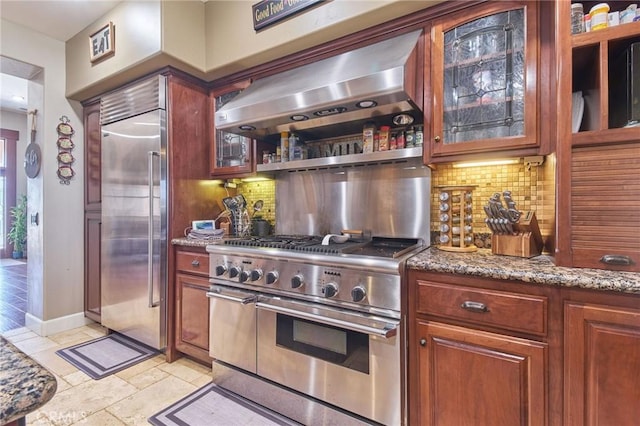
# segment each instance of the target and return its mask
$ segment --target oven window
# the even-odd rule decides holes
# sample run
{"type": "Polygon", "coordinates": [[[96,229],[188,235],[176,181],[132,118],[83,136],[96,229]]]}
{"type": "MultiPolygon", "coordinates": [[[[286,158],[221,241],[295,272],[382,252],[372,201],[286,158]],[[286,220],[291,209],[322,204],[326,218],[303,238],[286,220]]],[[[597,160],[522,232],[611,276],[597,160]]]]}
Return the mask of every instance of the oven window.
{"type": "Polygon", "coordinates": [[[369,336],[365,334],[330,326],[292,317],[284,314],[277,314],[276,345],[310,356],[349,368],[367,374],[369,373],[369,336]]]}

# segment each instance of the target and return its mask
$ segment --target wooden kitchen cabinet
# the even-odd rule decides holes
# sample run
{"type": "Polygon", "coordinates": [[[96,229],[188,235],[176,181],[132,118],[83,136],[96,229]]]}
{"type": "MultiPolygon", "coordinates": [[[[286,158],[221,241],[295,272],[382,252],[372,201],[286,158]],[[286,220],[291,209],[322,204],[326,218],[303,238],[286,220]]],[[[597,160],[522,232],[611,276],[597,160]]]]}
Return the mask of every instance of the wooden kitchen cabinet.
{"type": "Polygon", "coordinates": [[[85,212],[85,223],[84,227],[85,239],[85,265],[84,288],[84,308],[85,316],[99,323],[101,322],[101,258],[100,254],[101,234],[101,211],[85,212]]]}
{"type": "Polygon", "coordinates": [[[217,178],[227,178],[247,176],[255,172],[256,166],[256,141],[250,138],[217,129],[215,126],[215,112],[221,108],[227,102],[232,99],[249,85],[251,81],[245,81],[219,88],[212,89],[210,93],[211,113],[211,120],[210,163],[211,175],[217,178]]]}
{"type": "Polygon", "coordinates": [[[85,176],[84,197],[84,262],[85,266],[84,277],[84,308],[85,316],[97,322],[101,322],[101,301],[100,252],[101,198],[101,142],[100,119],[100,100],[93,100],[83,105],[84,142],[84,172],[85,176]]]}
{"type": "Polygon", "coordinates": [[[431,111],[433,119],[429,117],[425,122],[431,122],[430,147],[431,160],[469,154],[518,150],[529,148],[538,149],[538,62],[539,55],[538,2],[487,2],[435,20],[432,25],[430,50],[431,66],[426,68],[425,81],[431,81],[431,111]]]}
{"type": "MultiPolygon", "coordinates": [[[[556,140],[571,142],[557,144],[557,218],[556,263],[560,266],[597,268],[640,272],[640,218],[636,213],[640,207],[640,132],[637,127],[624,128],[619,109],[627,103],[617,90],[618,85],[625,84],[627,77],[619,65],[630,45],[640,42],[640,22],[629,23],[582,34],[570,35],[570,0],[556,3],[559,33],[565,37],[558,37],[557,61],[563,71],[558,80],[558,111],[573,111],[573,94],[582,94],[584,101],[582,119],[573,124],[572,114],[559,115],[556,140]]],[[[623,10],[630,2],[615,2],[611,10],[623,10]]],[[[585,2],[583,8],[587,11],[598,2],[585,2]]]]}
{"type": "Polygon", "coordinates": [[[204,250],[198,252],[181,250],[176,250],[175,303],[175,346],[177,350],[208,364],[213,360],[209,356],[209,298],[205,296],[209,288],[208,276],[209,272],[209,257],[204,250]]]}
{"type": "MultiPolygon", "coordinates": [[[[573,300],[568,300],[565,306],[565,347],[564,390],[565,411],[564,426],[603,425],[630,426],[636,424],[640,418],[640,389],[638,385],[640,378],[640,309],[573,300]]],[[[634,301],[633,306],[640,306],[637,296],[630,295],[629,300],[634,301]]]]}
{"type": "Polygon", "coordinates": [[[408,275],[409,281],[409,416],[411,425],[448,425],[453,424],[502,425],[526,424],[531,425],[560,424],[561,412],[561,381],[558,377],[561,370],[561,321],[551,321],[550,311],[559,318],[560,304],[552,301],[553,290],[536,288],[529,293],[525,287],[509,282],[410,270],[408,275]],[[553,414],[559,421],[551,421],[553,414]]]}

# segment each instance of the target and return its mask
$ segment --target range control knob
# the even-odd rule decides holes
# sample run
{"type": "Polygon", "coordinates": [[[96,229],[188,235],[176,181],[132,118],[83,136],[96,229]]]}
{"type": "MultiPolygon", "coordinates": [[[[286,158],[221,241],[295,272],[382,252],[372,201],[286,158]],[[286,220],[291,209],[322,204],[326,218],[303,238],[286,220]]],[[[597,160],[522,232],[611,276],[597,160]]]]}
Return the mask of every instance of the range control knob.
{"type": "Polygon", "coordinates": [[[260,279],[263,275],[263,273],[261,269],[255,269],[251,271],[250,276],[250,280],[252,281],[256,281],[260,279]]]}
{"type": "Polygon", "coordinates": [[[240,274],[239,279],[240,282],[245,282],[249,280],[250,276],[250,272],[246,271],[242,271],[240,274]]]}
{"type": "Polygon", "coordinates": [[[271,285],[277,282],[279,275],[277,271],[271,271],[266,274],[266,284],[271,285]]]}
{"type": "Polygon", "coordinates": [[[338,294],[338,288],[337,284],[333,283],[327,283],[327,284],[323,286],[321,290],[325,298],[331,298],[338,294]]]}
{"type": "Polygon", "coordinates": [[[241,267],[236,266],[232,266],[229,270],[229,276],[230,278],[234,278],[238,277],[238,276],[242,270],[241,267]]]}
{"type": "Polygon", "coordinates": [[[361,286],[355,286],[351,291],[351,296],[353,301],[356,302],[360,302],[365,299],[366,293],[365,289],[361,286]]]}
{"type": "Polygon", "coordinates": [[[220,276],[224,275],[227,271],[227,267],[224,265],[218,265],[217,267],[216,265],[215,272],[216,276],[220,276]]]}
{"type": "Polygon", "coordinates": [[[302,274],[297,274],[291,278],[291,288],[296,289],[296,288],[300,288],[304,283],[304,278],[302,274]]]}

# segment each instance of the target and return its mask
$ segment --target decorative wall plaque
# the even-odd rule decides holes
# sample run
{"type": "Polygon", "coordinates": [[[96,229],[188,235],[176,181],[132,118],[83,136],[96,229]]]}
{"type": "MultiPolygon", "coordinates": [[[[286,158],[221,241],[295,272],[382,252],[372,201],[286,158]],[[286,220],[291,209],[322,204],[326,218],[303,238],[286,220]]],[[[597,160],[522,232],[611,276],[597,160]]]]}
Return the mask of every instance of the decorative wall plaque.
{"type": "Polygon", "coordinates": [[[90,52],[90,59],[92,63],[108,55],[115,53],[115,40],[114,27],[112,22],[110,22],[96,32],[89,36],[90,52]]]}
{"type": "Polygon", "coordinates": [[[274,24],[300,12],[318,3],[321,3],[327,0],[263,0],[252,6],[254,30],[257,31],[266,27],[274,24]]]}

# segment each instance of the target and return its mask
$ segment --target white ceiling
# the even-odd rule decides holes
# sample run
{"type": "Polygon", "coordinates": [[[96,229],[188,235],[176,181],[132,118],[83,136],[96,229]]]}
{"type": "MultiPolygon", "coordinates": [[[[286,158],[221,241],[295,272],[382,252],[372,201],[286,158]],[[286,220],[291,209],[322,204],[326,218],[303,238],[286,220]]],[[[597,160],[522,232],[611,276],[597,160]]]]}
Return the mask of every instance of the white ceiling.
{"type": "MultiPolygon", "coordinates": [[[[65,42],[112,9],[123,0],[0,0],[0,18],[20,25],[60,41],[65,42]]],[[[0,109],[22,112],[26,112],[27,100],[27,84],[25,79],[32,77],[33,68],[18,66],[14,62],[3,57],[0,66],[0,109]],[[25,101],[16,101],[13,96],[23,97],[25,101]]]]}

